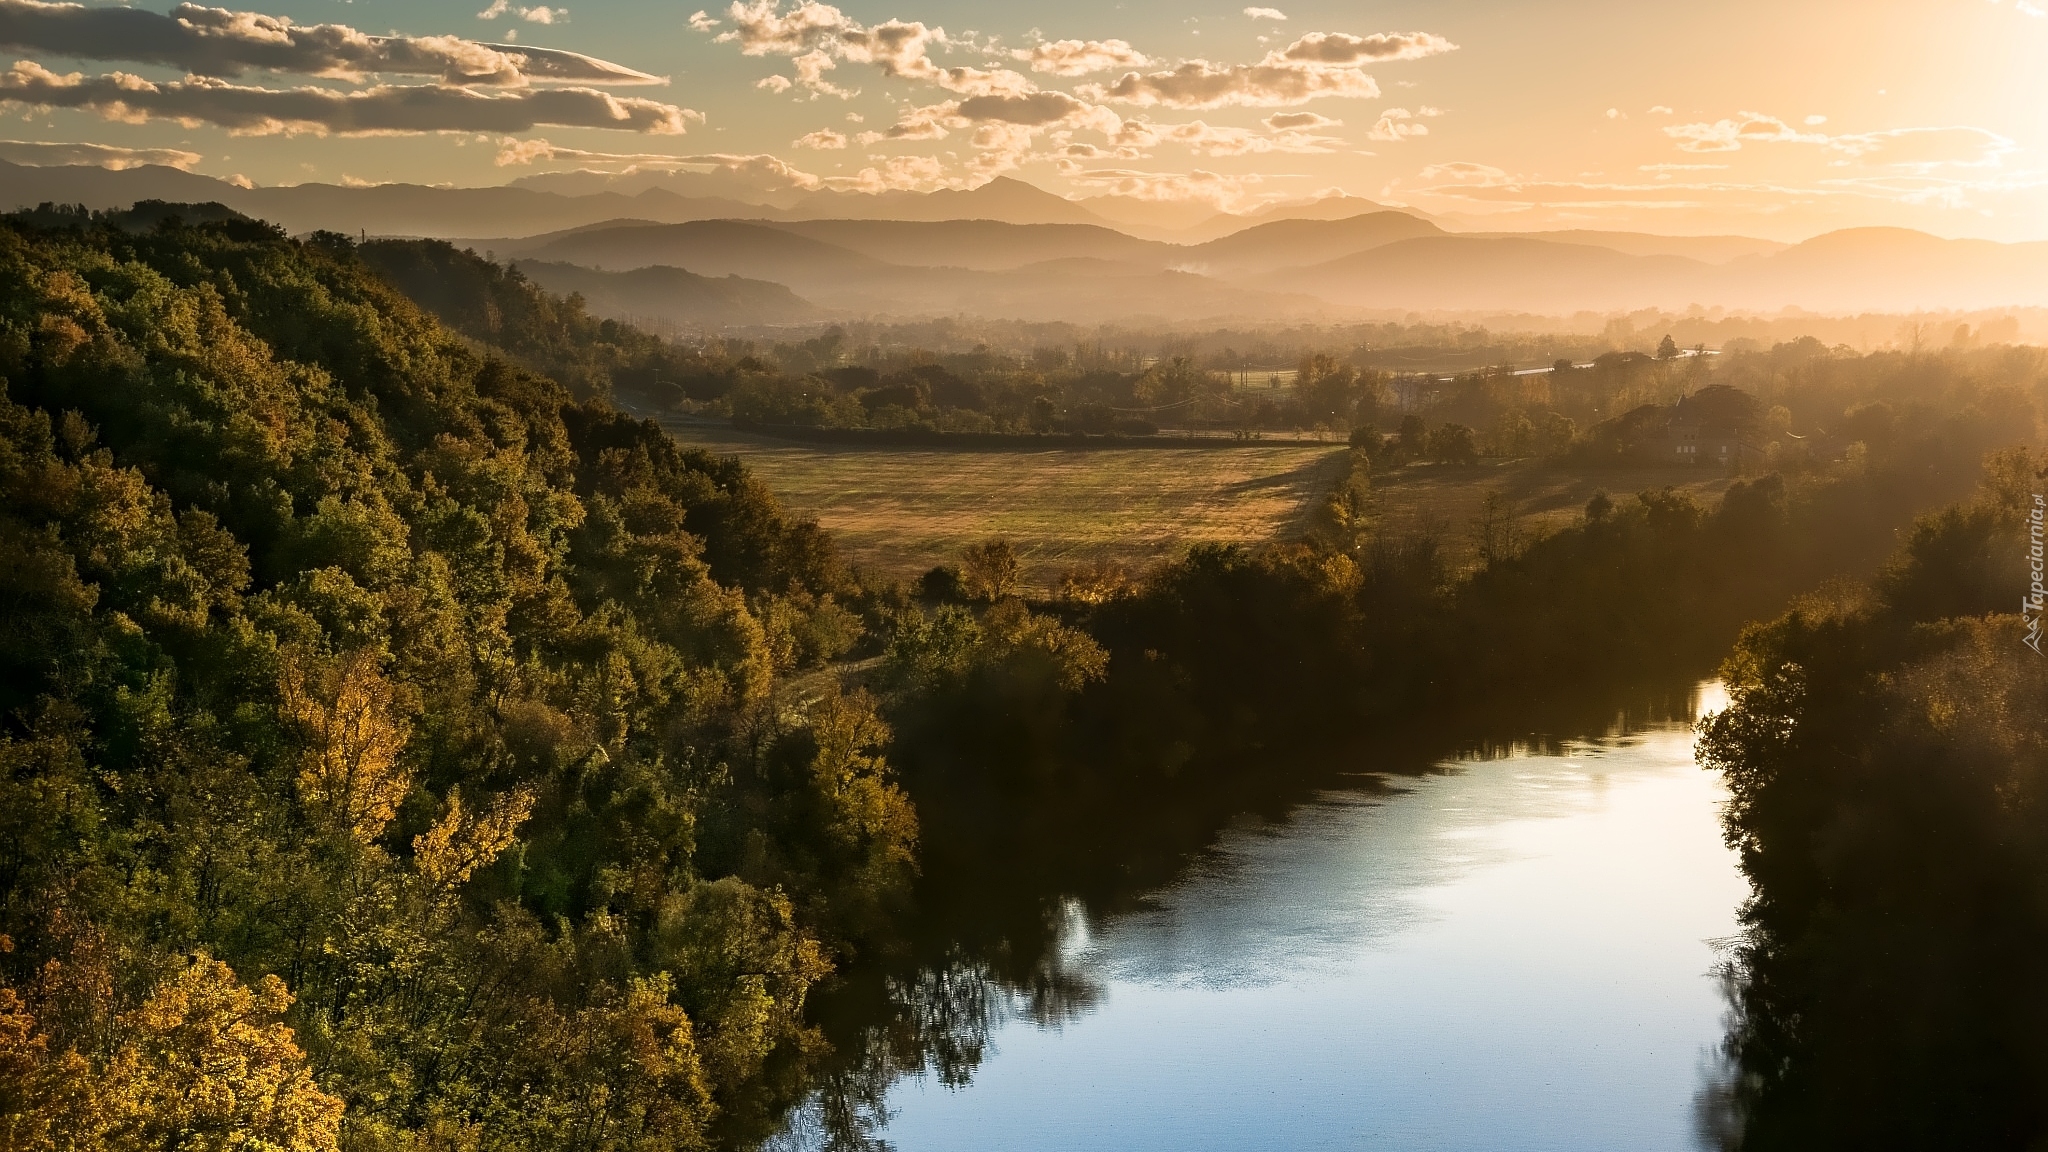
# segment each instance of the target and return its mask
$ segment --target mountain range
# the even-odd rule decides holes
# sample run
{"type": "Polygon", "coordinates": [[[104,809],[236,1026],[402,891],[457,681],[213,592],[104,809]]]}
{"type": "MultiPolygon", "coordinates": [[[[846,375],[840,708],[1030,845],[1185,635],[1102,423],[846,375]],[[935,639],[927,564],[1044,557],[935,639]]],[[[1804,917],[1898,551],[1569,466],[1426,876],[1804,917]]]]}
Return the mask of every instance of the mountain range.
{"type": "Polygon", "coordinates": [[[1975,309],[2048,304],[2048,245],[1943,239],[1903,229],[1857,228],[1790,244],[1739,236],[1670,236],[1591,230],[1520,233],[1453,231],[1425,215],[1340,195],[1274,209],[1259,217],[1207,217],[1179,229],[1128,225],[1134,202],[1104,197],[1070,201],[1014,179],[998,179],[969,191],[854,193],[762,189],[739,174],[652,174],[641,180],[568,172],[491,188],[308,185],[251,189],[171,168],[28,167],[0,162],[0,210],[53,201],[114,209],[145,199],[222,204],[294,231],[439,236],[512,260],[552,290],[582,292],[594,311],[696,325],[792,324],[826,317],[966,315],[1075,322],[1336,320],[1384,313],[1506,311],[1553,315],[1698,305],[1764,311],[1795,307],[1821,312],[1975,309]]]}

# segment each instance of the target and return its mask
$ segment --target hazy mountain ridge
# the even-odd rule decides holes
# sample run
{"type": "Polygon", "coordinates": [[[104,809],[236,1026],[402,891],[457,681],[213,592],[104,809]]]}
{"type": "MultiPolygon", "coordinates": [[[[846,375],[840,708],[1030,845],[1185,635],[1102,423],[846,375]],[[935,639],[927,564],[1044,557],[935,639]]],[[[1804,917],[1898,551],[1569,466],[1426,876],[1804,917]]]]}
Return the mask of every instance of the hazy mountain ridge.
{"type": "MultiPolygon", "coordinates": [[[[795,322],[809,308],[873,316],[960,315],[1083,322],[1135,318],[1305,318],[1371,311],[1501,311],[1548,315],[1699,305],[1768,312],[1790,307],[1838,313],[1990,308],[2048,304],[2048,245],[1947,240],[1904,229],[1847,229],[1791,245],[1741,236],[1676,237],[1584,230],[1537,233],[1450,232],[1421,216],[1342,196],[1271,209],[1270,218],[1197,243],[1171,243],[1108,225],[1083,205],[1008,178],[962,192],[884,194],[808,193],[779,206],[683,195],[673,187],[746,191],[738,182],[648,183],[631,195],[609,189],[575,197],[537,187],[445,189],[406,185],[247,189],[173,169],[32,168],[0,163],[0,207],[54,201],[122,208],[138,199],[213,200],[296,231],[396,232],[442,236],[495,255],[616,273],[662,265],[696,278],[740,277],[788,291],[755,295],[765,323],[795,322]],[[1313,218],[1359,205],[1372,209],[1335,220],[1313,218]]],[[[725,304],[643,278],[608,281],[595,310],[697,323],[738,323],[725,304]]]]}
{"type": "Polygon", "coordinates": [[[734,276],[712,277],[660,265],[621,272],[600,271],[569,264],[518,260],[512,265],[545,290],[561,295],[581,294],[592,314],[617,318],[644,317],[684,326],[788,325],[827,319],[831,313],[796,295],[783,284],[734,276]]]}

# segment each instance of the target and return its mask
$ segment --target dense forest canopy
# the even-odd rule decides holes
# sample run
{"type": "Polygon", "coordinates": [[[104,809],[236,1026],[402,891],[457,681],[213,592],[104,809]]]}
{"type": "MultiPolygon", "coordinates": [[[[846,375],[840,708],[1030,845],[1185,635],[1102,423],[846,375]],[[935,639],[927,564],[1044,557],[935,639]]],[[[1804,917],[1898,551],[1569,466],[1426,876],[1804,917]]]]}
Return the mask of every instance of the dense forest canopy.
{"type": "Polygon", "coordinates": [[[379,279],[338,236],[297,242],[246,220],[146,228],[73,220],[0,226],[0,506],[6,625],[0,644],[0,921],[10,1146],[130,1147],[256,1138],[276,1147],[477,1147],[689,1148],[710,1143],[720,1122],[743,1130],[785,1066],[806,1052],[805,994],[858,940],[914,868],[915,818],[877,751],[887,735],[864,696],[777,696],[783,676],[846,651],[863,633],[853,588],[814,526],[790,519],[736,464],[680,449],[660,432],[451,334],[379,279]]]}

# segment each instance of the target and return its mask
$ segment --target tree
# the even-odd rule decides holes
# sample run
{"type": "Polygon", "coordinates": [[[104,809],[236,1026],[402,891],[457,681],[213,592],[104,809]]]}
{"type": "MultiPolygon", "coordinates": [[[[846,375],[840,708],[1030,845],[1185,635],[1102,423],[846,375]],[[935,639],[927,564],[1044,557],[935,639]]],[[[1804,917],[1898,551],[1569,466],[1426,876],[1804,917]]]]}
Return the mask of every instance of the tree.
{"type": "Polygon", "coordinates": [[[1511,500],[1497,489],[1489,489],[1484,496],[1480,512],[1473,518],[1473,534],[1482,564],[1490,567],[1514,558],[1521,550],[1522,536],[1511,500]]]}
{"type": "Polygon", "coordinates": [[[1658,347],[1656,354],[1658,360],[1672,360],[1678,358],[1679,350],[1672,336],[1668,334],[1663,337],[1658,347]]]}
{"type": "Polygon", "coordinates": [[[1478,463],[1479,455],[1472,430],[1462,424],[1448,423],[1440,426],[1428,435],[1428,455],[1437,462],[1469,465],[1478,463]]]}
{"type": "Polygon", "coordinates": [[[113,1051],[100,1057],[43,1030],[37,1008],[52,1017],[107,1015],[113,991],[109,980],[67,981],[58,962],[47,964],[40,983],[47,988],[82,985],[97,992],[96,1003],[31,1003],[13,989],[0,987],[0,1146],[30,1152],[63,1149],[91,1152],[170,1148],[327,1152],[337,1147],[345,1103],[317,1087],[291,1028],[279,1020],[293,999],[276,975],[264,976],[252,990],[225,964],[199,952],[177,974],[161,982],[140,1006],[113,1018],[113,1051]]]}
{"type": "Polygon", "coordinates": [[[1425,422],[1420,415],[1411,414],[1403,417],[1398,430],[1398,446],[1403,457],[1410,459],[1422,456],[1426,450],[1427,440],[1427,432],[1425,422]]]}
{"type": "Polygon", "coordinates": [[[1006,538],[996,537],[967,548],[962,553],[961,584],[968,597],[989,601],[999,600],[1014,593],[1020,580],[1021,563],[1006,538]]]}
{"type": "Polygon", "coordinates": [[[410,777],[397,760],[409,736],[409,725],[392,714],[392,691],[378,668],[377,655],[361,648],[329,663],[302,651],[286,654],[279,682],[280,711],[305,729],[310,740],[297,781],[302,801],[323,821],[366,845],[377,839],[411,788],[410,777]]]}

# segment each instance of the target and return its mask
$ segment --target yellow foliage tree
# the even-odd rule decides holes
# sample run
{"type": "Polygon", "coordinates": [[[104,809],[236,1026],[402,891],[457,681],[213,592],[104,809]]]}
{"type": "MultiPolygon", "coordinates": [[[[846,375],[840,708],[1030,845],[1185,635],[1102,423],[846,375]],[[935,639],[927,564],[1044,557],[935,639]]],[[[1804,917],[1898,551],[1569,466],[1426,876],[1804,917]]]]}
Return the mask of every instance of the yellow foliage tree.
{"type": "Polygon", "coordinates": [[[1021,562],[1007,539],[997,537],[965,549],[962,554],[962,576],[965,589],[971,597],[992,601],[1001,599],[1015,592],[1021,577],[1021,562]]]}
{"type": "Polygon", "coordinates": [[[479,816],[465,811],[459,787],[451,787],[443,819],[413,840],[415,868],[428,885],[431,898],[438,900],[456,891],[468,878],[517,842],[517,831],[531,813],[535,797],[532,788],[524,786],[497,798],[488,811],[479,816]]]}
{"type": "Polygon", "coordinates": [[[346,655],[327,667],[311,667],[316,661],[306,653],[288,653],[279,677],[280,707],[286,718],[302,726],[311,738],[297,782],[303,803],[319,818],[368,845],[392,819],[412,783],[397,759],[411,733],[408,723],[393,713],[391,690],[372,651],[364,649],[346,655]]]}
{"type": "Polygon", "coordinates": [[[330,1152],[337,1147],[344,1104],[315,1085],[290,1027],[276,1019],[293,1001],[281,980],[268,974],[252,989],[242,984],[227,965],[200,953],[180,974],[163,982],[140,1008],[119,1016],[120,1046],[101,1068],[70,1045],[55,1054],[32,1009],[12,988],[0,988],[0,1148],[8,1152],[137,1152],[174,1148],[196,1152],[330,1152]]]}

